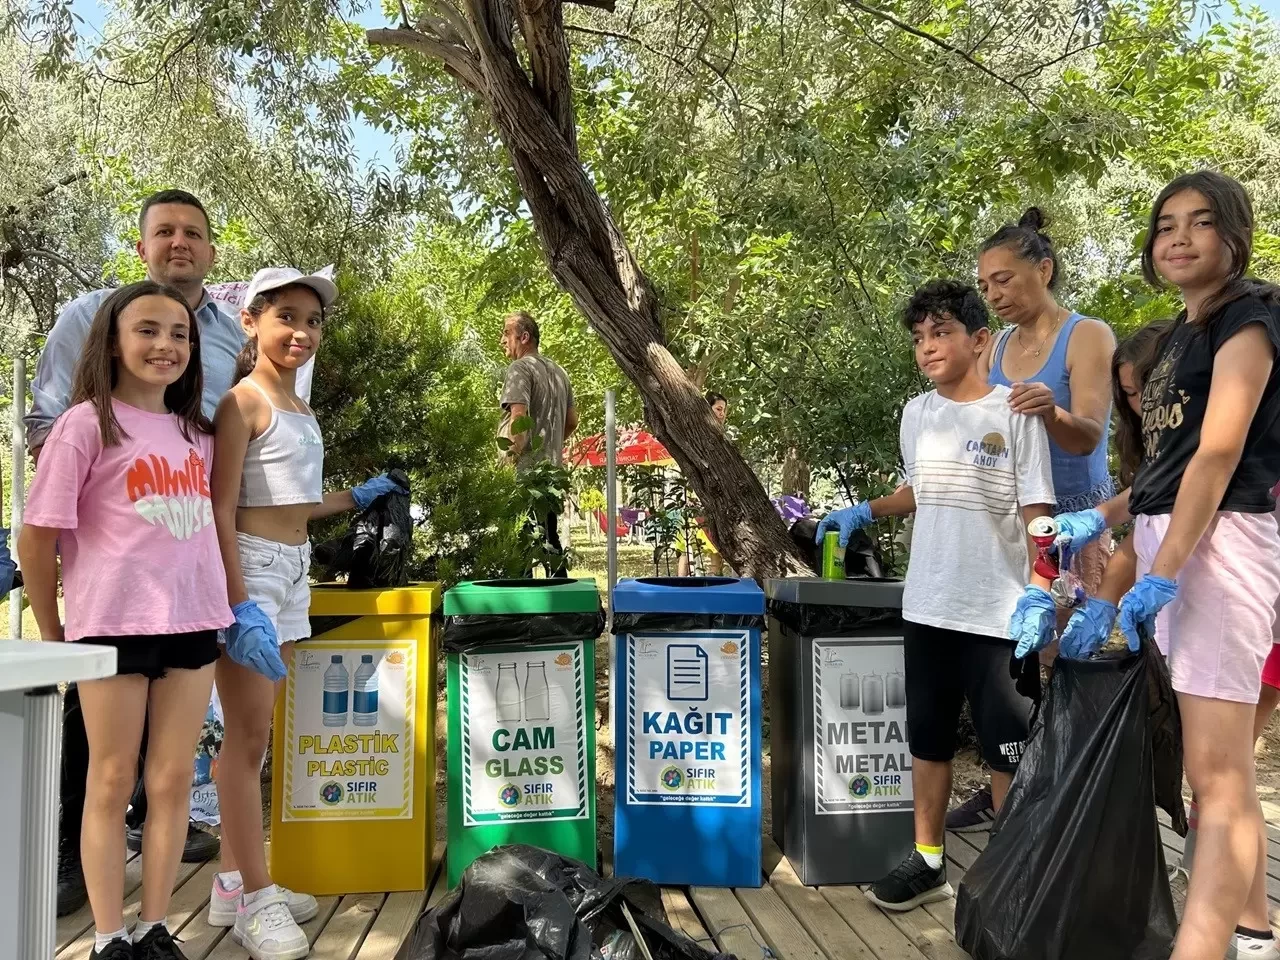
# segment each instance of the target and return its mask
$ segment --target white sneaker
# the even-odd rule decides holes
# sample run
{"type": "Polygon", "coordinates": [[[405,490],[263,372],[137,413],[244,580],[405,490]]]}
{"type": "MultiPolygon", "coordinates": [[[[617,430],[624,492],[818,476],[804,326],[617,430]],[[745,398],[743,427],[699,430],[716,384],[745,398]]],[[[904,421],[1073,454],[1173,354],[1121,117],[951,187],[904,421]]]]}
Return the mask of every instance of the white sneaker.
{"type": "Polygon", "coordinates": [[[303,960],[310,952],[310,945],[306,936],[290,913],[284,893],[278,890],[270,893],[264,892],[251,903],[240,905],[231,934],[233,940],[245,948],[254,960],[303,960]]]}
{"type": "Polygon", "coordinates": [[[1243,937],[1239,934],[1234,934],[1228,946],[1225,960],[1280,960],[1280,947],[1275,939],[1259,940],[1247,937],[1243,937]]]}
{"type": "MultiPolygon", "coordinates": [[[[208,915],[208,922],[211,926],[230,927],[235,924],[237,911],[242,899],[243,887],[239,886],[231,890],[224,890],[215,873],[212,885],[208,915]]],[[[286,903],[295,922],[301,924],[315,917],[318,912],[318,904],[314,896],[289,890],[277,885],[277,891],[285,897],[286,903]]]]}

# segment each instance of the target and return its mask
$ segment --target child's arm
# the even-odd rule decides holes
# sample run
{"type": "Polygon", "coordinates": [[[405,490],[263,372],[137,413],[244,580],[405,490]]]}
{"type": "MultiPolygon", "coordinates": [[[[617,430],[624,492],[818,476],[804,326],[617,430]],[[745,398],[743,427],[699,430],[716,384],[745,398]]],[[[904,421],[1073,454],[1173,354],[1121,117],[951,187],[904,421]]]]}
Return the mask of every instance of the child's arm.
{"type": "Polygon", "coordinates": [[[314,506],[310,515],[309,520],[320,520],[341,513],[355,510],[357,506],[351,490],[324,493],[322,502],[314,506]]]}
{"type": "Polygon", "coordinates": [[[1153,576],[1174,580],[1212,521],[1242,454],[1247,435],[1273,367],[1274,351],[1266,330],[1261,323],[1251,323],[1229,337],[1216,352],[1209,395],[1198,447],[1183,473],[1168,528],[1150,569],[1153,576]]]}
{"type": "Polygon", "coordinates": [[[43,640],[64,640],[64,635],[57,600],[58,571],[56,545],[61,530],[25,523],[22,528],[17,546],[24,577],[24,587],[43,640]]]}
{"type": "Polygon", "coordinates": [[[897,488],[892,494],[870,501],[870,507],[872,519],[880,519],[886,517],[901,517],[913,515],[916,510],[916,505],[913,488],[905,484],[897,488]]]}
{"type": "Polygon", "coordinates": [[[211,479],[211,491],[217,535],[226,574],[229,604],[233,607],[249,599],[239,558],[236,531],[236,517],[244,460],[252,434],[252,406],[257,398],[233,390],[223,397],[215,415],[215,445],[211,479]]]}
{"type": "Polygon", "coordinates": [[[369,480],[349,490],[324,494],[322,502],[314,507],[309,519],[314,520],[325,518],[343,512],[368,509],[378,497],[388,493],[397,492],[408,495],[408,490],[384,473],[369,480]]]}

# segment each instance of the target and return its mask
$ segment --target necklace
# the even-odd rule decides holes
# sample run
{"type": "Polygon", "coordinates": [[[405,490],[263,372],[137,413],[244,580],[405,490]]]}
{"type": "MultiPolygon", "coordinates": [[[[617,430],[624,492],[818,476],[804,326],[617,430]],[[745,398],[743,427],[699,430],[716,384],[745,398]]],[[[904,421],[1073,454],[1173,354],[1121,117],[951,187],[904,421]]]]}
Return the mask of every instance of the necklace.
{"type": "Polygon", "coordinates": [[[1024,353],[1034,358],[1038,358],[1047,342],[1057,331],[1061,324],[1067,312],[1063,308],[1059,308],[1059,313],[1053,327],[1041,340],[1038,346],[1033,350],[1029,349],[1023,341],[1022,334],[1022,328],[1018,327],[1017,336],[1019,346],[1024,353]]]}

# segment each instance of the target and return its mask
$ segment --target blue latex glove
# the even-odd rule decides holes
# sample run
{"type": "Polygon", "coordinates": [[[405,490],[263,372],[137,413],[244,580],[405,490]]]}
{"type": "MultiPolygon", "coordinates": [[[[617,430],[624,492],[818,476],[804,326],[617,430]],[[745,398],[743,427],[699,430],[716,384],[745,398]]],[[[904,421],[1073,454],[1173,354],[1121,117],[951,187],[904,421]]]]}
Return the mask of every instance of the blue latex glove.
{"type": "MultiPolygon", "coordinates": [[[[1117,606],[1099,598],[1089,598],[1084,607],[1075,610],[1062,633],[1060,640],[1060,656],[1071,659],[1086,659],[1099,649],[1110,637],[1118,612],[1117,606]]],[[[1130,641],[1131,649],[1137,650],[1130,641]]]]}
{"type": "Polygon", "coordinates": [[[6,597],[12,587],[16,566],[11,556],[8,544],[10,532],[7,528],[0,528],[0,598],[6,597]]]}
{"type": "Polygon", "coordinates": [[[226,645],[228,654],[233,661],[257,672],[273,682],[277,682],[285,677],[286,670],[280,655],[277,630],[255,601],[248,600],[233,606],[232,611],[236,622],[226,629],[226,645]]]}
{"type": "Polygon", "coordinates": [[[1154,638],[1156,617],[1159,611],[1177,596],[1177,583],[1164,577],[1148,574],[1137,581],[1121,600],[1119,606],[1119,619],[1121,628],[1127,638],[1130,649],[1135,652],[1140,648],[1139,625],[1144,626],[1147,638],[1154,638]]]}
{"type": "Polygon", "coordinates": [[[1053,518],[1060,530],[1054,542],[1059,549],[1068,548],[1072,551],[1077,551],[1100,536],[1107,528],[1105,520],[1098,509],[1091,509],[1083,511],[1058,515],[1053,518]]]}
{"type": "Polygon", "coordinates": [[[1017,603],[1009,625],[1009,637],[1017,642],[1015,656],[1020,659],[1047,646],[1053,640],[1056,621],[1056,605],[1051,594],[1038,586],[1028,585],[1017,603]]]}
{"type": "Polygon", "coordinates": [[[872,523],[870,501],[863,501],[853,506],[831,512],[820,521],[814,541],[820,545],[826,532],[835,529],[839,531],[838,545],[846,548],[853,533],[872,523]]]}
{"type": "Polygon", "coordinates": [[[352,490],[352,495],[359,510],[363,511],[368,509],[375,499],[387,493],[396,492],[407,494],[407,490],[398,484],[385,473],[366,481],[352,490]]]}

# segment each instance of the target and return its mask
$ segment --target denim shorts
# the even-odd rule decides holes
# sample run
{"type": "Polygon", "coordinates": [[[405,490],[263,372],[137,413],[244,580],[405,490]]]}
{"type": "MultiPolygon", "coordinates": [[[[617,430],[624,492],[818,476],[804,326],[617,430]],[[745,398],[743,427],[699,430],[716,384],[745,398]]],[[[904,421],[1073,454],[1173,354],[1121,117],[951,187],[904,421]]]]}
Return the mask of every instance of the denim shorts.
{"type": "Polygon", "coordinates": [[[309,612],[310,601],[309,572],[311,549],[310,542],[299,545],[287,545],[243,533],[237,533],[237,542],[244,583],[249,598],[257,603],[274,624],[281,643],[305,639],[311,635],[309,612]]]}

